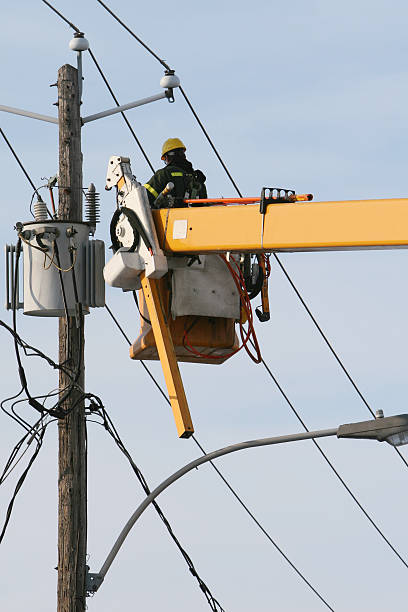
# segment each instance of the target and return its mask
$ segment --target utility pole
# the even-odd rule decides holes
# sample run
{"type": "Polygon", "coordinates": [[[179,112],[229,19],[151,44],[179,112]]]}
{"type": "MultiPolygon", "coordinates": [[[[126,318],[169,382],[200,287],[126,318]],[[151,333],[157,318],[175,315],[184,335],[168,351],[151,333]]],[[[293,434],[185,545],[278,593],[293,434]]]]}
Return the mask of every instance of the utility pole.
{"type": "MultiPolygon", "coordinates": [[[[86,609],[87,579],[86,555],[87,539],[87,458],[85,404],[83,395],[84,385],[84,318],[78,298],[75,294],[75,313],[68,309],[68,316],[59,318],[59,362],[65,369],[59,373],[59,407],[66,415],[58,421],[59,440],[58,515],[58,571],[57,612],[82,612],[86,609]]],[[[59,125],[59,167],[58,180],[59,194],[58,221],[82,223],[82,171],[81,128],[83,124],[162,99],[174,102],[173,89],[179,87],[180,81],[173,71],[167,69],[160,82],[163,92],[88,116],[81,118],[80,113],[82,85],[82,53],[90,48],[82,32],[76,32],[69,44],[71,50],[77,53],[77,69],[67,64],[58,70],[58,118],[0,104],[1,111],[59,125]]],[[[97,221],[96,199],[93,204],[88,201],[87,222],[91,228],[97,221]]],[[[93,295],[91,307],[104,306],[104,293],[99,290],[93,295]]],[[[102,279],[101,257],[95,262],[92,274],[102,279]]],[[[69,268],[60,272],[61,285],[69,272],[69,268]]],[[[47,309],[40,304],[43,316],[56,316],[47,313],[47,309]]],[[[59,255],[55,245],[55,255],[59,266],[59,255]]]]}
{"type": "MultiPolygon", "coordinates": [[[[59,419],[59,477],[58,481],[59,501],[58,528],[58,591],[57,608],[58,612],[83,612],[87,606],[85,597],[87,522],[87,482],[86,427],[84,401],[78,388],[84,389],[84,318],[81,312],[77,316],[59,317],[59,364],[65,363],[74,377],[77,373],[79,365],[77,388],[73,388],[61,407],[67,414],[65,418],[59,419]]],[[[63,65],[58,72],[59,158],[59,219],[77,222],[82,222],[82,167],[80,101],[78,71],[70,65],[63,65]]],[[[60,398],[70,384],[72,379],[60,370],[59,382],[60,398]]]]}

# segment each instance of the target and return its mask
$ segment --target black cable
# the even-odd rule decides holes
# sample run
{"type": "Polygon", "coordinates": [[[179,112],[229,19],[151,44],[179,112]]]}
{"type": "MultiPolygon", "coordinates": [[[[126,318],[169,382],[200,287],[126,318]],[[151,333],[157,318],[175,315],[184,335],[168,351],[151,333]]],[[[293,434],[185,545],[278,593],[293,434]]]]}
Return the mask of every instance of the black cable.
{"type": "Polygon", "coordinates": [[[204,134],[207,140],[219,161],[238,194],[240,198],[243,197],[242,194],[225,164],[218,152],[208,133],[205,128],[194,109],[183,88],[180,85],[179,89],[183,96],[192,113],[204,134]]]}
{"type": "Polygon", "coordinates": [[[80,32],[79,28],[72,23],[46,0],[41,1],[45,4],[53,11],[65,22],[74,30],[78,33],[80,32]]]}
{"type": "Polygon", "coordinates": [[[38,434],[37,430],[43,419],[41,416],[31,427],[31,429],[26,433],[23,436],[16,444],[11,452],[0,477],[0,487],[6,479],[28,449],[30,444],[36,439],[39,441],[38,434]],[[27,448],[17,461],[13,464],[16,457],[24,442],[28,437],[27,448]]]}
{"type": "MultiPolygon", "coordinates": [[[[311,319],[318,331],[349,381],[364,404],[374,419],[375,417],[375,413],[353,379],[330,342],[325,334],[308,306],[300,293],[286,269],[275,252],[273,253],[274,257],[281,269],[287,280],[311,319]]],[[[408,468],[408,462],[397,447],[392,447],[397,453],[407,468],[408,468]]]]}
{"type": "MultiPolygon", "coordinates": [[[[369,405],[330,344],[323,332],[302,298],[280,261],[277,255],[274,253],[275,258],[281,267],[290,283],[318,329],[338,362],[360,397],[374,418],[376,416],[369,405]]],[[[239,189],[218,153],[203,125],[191,104],[182,87],[180,86],[180,90],[185,100],[201,128],[216,155],[227,174],[240,197],[243,197],[239,189]]],[[[408,569],[408,565],[401,556],[387,539],[355,497],[323,452],[317,442],[313,440],[316,445],[345,487],[363,512],[387,543],[408,569]]],[[[393,447],[407,467],[408,463],[398,448],[393,447]]],[[[121,23],[119,19],[109,10],[110,13],[121,23]]],[[[130,33],[137,39],[136,35],[131,32],[130,33]]],[[[267,367],[263,359],[262,360],[266,368],[267,367]]],[[[279,387],[282,393],[285,392],[279,387]]],[[[102,4],[101,0],[96,0],[102,4]]],[[[307,429],[301,420],[303,426],[307,429]]],[[[283,396],[287,399],[286,395],[283,396]]]]}
{"type": "Polygon", "coordinates": [[[4,521],[2,530],[0,534],[0,545],[4,537],[8,524],[10,520],[15,500],[29,472],[32,465],[37,457],[42,445],[43,440],[45,433],[45,427],[40,434],[40,440],[37,444],[36,450],[34,452],[26,468],[23,472],[18,481],[15,487],[13,495],[10,501],[6,512],[6,516],[4,521]]]}
{"type": "MultiPolygon", "coordinates": [[[[154,168],[149,159],[134,131],[123,110],[120,114],[121,114],[125,122],[138,146],[141,152],[150,168],[153,173],[155,172],[154,168]]],[[[90,55],[94,63],[104,82],[117,106],[120,106],[119,102],[110,85],[104,74],[91,49],[88,49],[90,55]]]]}
{"type": "MultiPolygon", "coordinates": [[[[327,345],[338,362],[340,366],[373,417],[375,417],[375,414],[362,394],[356,384],[336,353],[301,296],[275,252],[273,254],[275,258],[295,292],[325,341],[327,345]]],[[[185,100],[198,123],[235,189],[241,198],[242,194],[231,175],[211,140],[208,134],[184,91],[181,85],[179,88],[185,100]]],[[[149,48],[100,0],[97,0],[121,25],[161,63],[163,63],[157,55],[149,48]]],[[[408,462],[397,447],[393,447],[395,451],[399,456],[407,468],[408,462]]]]}
{"type": "MultiPolygon", "coordinates": [[[[234,187],[240,197],[243,197],[238,187],[216,148],[209,135],[193,107],[183,88],[180,85],[179,89],[187,104],[205,136],[212,149],[234,187]]],[[[96,0],[117,22],[121,24],[132,37],[140,44],[168,70],[171,68],[147,45],[101,0],[96,0]]]]}
{"type": "MultiPolygon", "coordinates": [[[[142,366],[150,377],[152,381],[167,403],[171,404],[170,403],[165,393],[150,371],[146,365],[143,360],[139,360],[142,366]]],[[[105,307],[107,311],[125,339],[130,347],[132,343],[129,338],[126,334],[115,316],[105,301],[105,307]]]]}
{"type": "MultiPolygon", "coordinates": [[[[61,411],[60,408],[64,402],[72,392],[75,387],[79,377],[81,369],[82,341],[82,334],[80,334],[80,347],[79,360],[76,368],[76,372],[67,388],[63,390],[63,394],[52,408],[47,409],[39,403],[37,399],[30,394],[24,369],[19,352],[19,345],[18,341],[16,313],[18,296],[17,295],[19,264],[19,260],[21,252],[21,239],[19,236],[16,247],[16,256],[14,276],[14,288],[12,300],[13,328],[14,345],[18,368],[21,384],[27,396],[30,405],[42,414],[45,412],[58,418],[63,418],[68,413],[65,411],[61,411]]],[[[73,276],[74,292],[77,299],[78,295],[76,286],[75,273],[72,266],[73,276]]],[[[82,311],[80,305],[79,310],[81,314],[80,319],[82,325],[82,311]]],[[[71,265],[73,265],[73,258],[71,252],[71,265]]],[[[21,421],[28,425],[22,418],[21,421]]]]}
{"type": "MultiPolygon", "coordinates": [[[[408,570],[408,564],[383,533],[357,498],[343,479],[320,446],[318,442],[314,439],[311,440],[338,479],[362,512],[385,542],[395,554],[408,570]]],[[[283,397],[298,420],[306,432],[310,431],[290,400],[274,375],[264,360],[262,358],[262,362],[269,375],[272,379],[283,397]]]]}
{"type": "Polygon", "coordinates": [[[16,417],[13,413],[9,412],[5,407],[5,404],[10,401],[15,399],[21,395],[23,393],[24,389],[25,388],[21,387],[19,392],[13,396],[3,399],[0,404],[0,409],[20,426],[24,428],[27,432],[28,430],[29,424],[23,420],[23,422],[21,422],[20,417],[16,417]]]}
{"type": "Polygon", "coordinates": [[[151,55],[157,59],[162,66],[167,70],[171,70],[167,63],[163,60],[147,45],[112,11],[105,3],[100,0],[96,1],[121,25],[127,30],[129,34],[139,42],[151,55]]]}
{"type": "Polygon", "coordinates": [[[30,184],[35,191],[37,191],[37,190],[33,182],[28,174],[19,158],[8,140],[3,130],[0,127],[0,132],[4,139],[10,150],[20,167],[27,179],[30,184]]]}
{"type": "MultiPolygon", "coordinates": [[[[210,607],[213,612],[226,612],[214,597],[209,589],[198,573],[190,557],[176,536],[169,522],[157,502],[153,500],[152,504],[169,533],[172,539],[181,553],[188,566],[190,572],[197,580],[200,588],[204,594],[210,607]]],[[[125,456],[129,462],[146,495],[150,494],[151,490],[148,485],[146,480],[141,471],[135,463],[122,441],[112,421],[105,408],[101,406],[98,412],[103,421],[103,425],[106,430],[111,436],[121,451],[125,456]]]]}
{"type": "MultiPolygon", "coordinates": [[[[210,464],[240,504],[262,532],[273,545],[276,549],[295,571],[297,574],[310,588],[326,606],[329,610],[334,610],[291,561],[270,535],[267,531],[257,519],[253,513],[230,484],[213,461],[209,461],[210,464]]],[[[170,405],[170,402],[167,396],[143,361],[139,361],[142,365],[167,403],[170,405]]],[[[112,312],[105,304],[106,307],[111,317],[130,346],[131,343],[125,332],[112,312]]],[[[192,438],[204,456],[207,454],[205,450],[193,434],[192,438]]]]}
{"type": "MultiPolygon", "coordinates": [[[[182,87],[179,88],[186,102],[198,123],[209,143],[237,192],[241,198],[242,194],[239,189],[219,154],[205,128],[194,109],[190,101],[184,91],[182,87]]],[[[407,564],[391,544],[385,537],[352,493],[325,455],[315,440],[313,440],[323,455],[325,456],[326,460],[335,472],[338,477],[347,489],[366,516],[384,539],[394,551],[400,559],[408,568],[407,564]]],[[[138,37],[100,0],[96,0],[134,37],[134,38],[168,70],[171,68],[162,60],[138,37]]],[[[262,360],[263,364],[267,367],[263,359],[262,360]]]]}
{"type": "MultiPolygon", "coordinates": [[[[313,586],[294,564],[261,524],[249,508],[232,487],[214,463],[211,460],[210,463],[224,483],[239,503],[270,542],[297,574],[315,594],[326,606],[329,609],[333,611],[333,609],[317,590],[313,586]]],[[[204,456],[208,453],[205,450],[193,434],[192,438],[204,456]]]]}
{"type": "MultiPolygon", "coordinates": [[[[133,129],[124,112],[122,110],[121,114],[125,122],[137,144],[140,150],[146,161],[153,173],[155,172],[154,168],[145,152],[141,143],[137,137],[133,129]]],[[[97,69],[117,106],[121,106],[111,87],[93,53],[89,47],[88,51],[97,69]]],[[[57,10],[46,0],[41,0],[52,10],[66,23],[77,32],[81,31],[61,13],[57,10]]],[[[123,23],[122,25],[126,27],[123,23]]]]}
{"type": "Polygon", "coordinates": [[[23,350],[26,356],[32,356],[39,357],[45,360],[49,365],[55,369],[61,370],[69,376],[68,372],[62,364],[58,364],[54,361],[48,356],[40,350],[24,341],[18,333],[14,332],[14,330],[3,321],[0,318],[0,326],[7,330],[17,341],[19,345],[23,350]],[[28,353],[28,349],[34,352],[32,353],[28,353]]]}
{"type": "Polygon", "coordinates": [[[133,293],[133,297],[139,314],[142,320],[146,322],[147,324],[151,325],[151,321],[144,316],[141,311],[139,305],[137,295],[135,290],[131,293],[133,293]]]}
{"type": "Polygon", "coordinates": [[[16,256],[14,276],[14,289],[12,299],[12,312],[13,320],[14,342],[15,352],[21,384],[28,398],[28,400],[31,406],[41,413],[43,412],[41,405],[36,399],[32,397],[29,391],[26,378],[19,351],[17,339],[16,316],[18,295],[17,294],[18,283],[19,263],[22,242],[19,236],[16,247],[16,256]]]}

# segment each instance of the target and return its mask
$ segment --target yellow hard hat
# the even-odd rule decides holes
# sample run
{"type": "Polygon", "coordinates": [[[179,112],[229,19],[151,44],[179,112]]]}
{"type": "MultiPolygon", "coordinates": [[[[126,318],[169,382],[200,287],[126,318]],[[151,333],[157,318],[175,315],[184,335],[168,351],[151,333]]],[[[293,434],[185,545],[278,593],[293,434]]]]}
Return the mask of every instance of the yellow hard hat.
{"type": "Polygon", "coordinates": [[[161,159],[163,160],[164,156],[169,152],[175,149],[181,149],[186,150],[186,148],[182,141],[178,138],[169,138],[163,143],[162,150],[162,154],[161,159]]]}

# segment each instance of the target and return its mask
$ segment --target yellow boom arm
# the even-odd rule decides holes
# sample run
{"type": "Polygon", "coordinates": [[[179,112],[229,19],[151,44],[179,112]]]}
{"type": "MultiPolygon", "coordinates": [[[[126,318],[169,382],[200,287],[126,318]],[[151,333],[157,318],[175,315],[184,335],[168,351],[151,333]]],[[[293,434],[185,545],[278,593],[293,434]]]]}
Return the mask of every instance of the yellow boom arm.
{"type": "Polygon", "coordinates": [[[189,253],[193,254],[230,251],[254,253],[276,251],[302,251],[377,248],[395,248],[408,246],[408,198],[325,202],[302,202],[269,204],[265,216],[260,214],[258,205],[238,205],[167,209],[158,210],[153,213],[160,244],[165,251],[173,253],[189,253]]]}
{"type": "MultiPolygon", "coordinates": [[[[160,246],[167,253],[199,254],[223,252],[258,253],[276,251],[298,252],[303,251],[399,248],[408,246],[408,198],[351,201],[268,203],[264,216],[260,211],[259,204],[223,205],[155,210],[153,214],[160,246]]],[[[153,321],[154,332],[169,391],[178,431],[180,437],[188,437],[194,432],[168,327],[162,314],[159,299],[151,300],[143,284],[150,315],[153,321]]]]}

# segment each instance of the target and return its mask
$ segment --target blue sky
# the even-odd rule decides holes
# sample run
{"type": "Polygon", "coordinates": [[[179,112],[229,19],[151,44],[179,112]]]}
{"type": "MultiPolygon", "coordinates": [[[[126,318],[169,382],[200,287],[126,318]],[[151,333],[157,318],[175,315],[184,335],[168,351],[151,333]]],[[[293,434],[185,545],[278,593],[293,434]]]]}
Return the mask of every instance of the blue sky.
{"type": "MultiPolygon", "coordinates": [[[[199,7],[183,0],[174,5],[110,0],[109,6],[173,68],[244,195],[256,196],[263,186],[279,185],[315,194],[315,200],[406,197],[407,88],[407,8],[404,2],[361,1],[209,2],[199,7]]],[[[253,450],[221,459],[217,464],[271,535],[336,611],[402,609],[407,570],[382,541],[323,462],[310,441],[297,444],[253,450]]],[[[282,261],[374,410],[381,408],[388,414],[406,412],[407,254],[402,250],[282,255],[282,261]]],[[[196,470],[166,492],[159,501],[200,574],[226,611],[315,611],[325,609],[250,520],[209,466],[196,470]]],[[[100,394],[125,443],[152,486],[198,455],[193,442],[177,439],[171,412],[138,364],[129,360],[127,346],[102,308],[86,319],[86,377],[88,390],[100,394]]],[[[270,288],[271,322],[256,326],[264,358],[311,429],[321,429],[370,416],[324,344],[279,269],[273,265],[270,288]]],[[[55,424],[48,429],[42,450],[18,498],[0,554],[3,560],[0,608],[9,612],[56,609],[57,433],[55,424]]],[[[219,367],[182,365],[182,372],[198,439],[209,450],[247,439],[300,431],[300,426],[263,368],[240,354],[219,367]]],[[[134,528],[99,592],[88,603],[90,612],[134,609],[180,611],[209,609],[204,598],[155,514],[150,509],[134,528]]],[[[55,115],[57,67],[76,60],[68,45],[73,32],[41,2],[24,1],[2,7],[1,72],[0,103],[55,115]]],[[[406,529],[408,470],[389,447],[369,442],[325,440],[321,444],[356,495],[400,553],[408,558],[406,529]]],[[[89,564],[95,572],[143,494],[128,465],[102,428],[89,424],[89,564]]],[[[86,2],[56,0],[55,6],[82,29],[121,103],[158,93],[162,69],[94,0],[86,2]]],[[[177,135],[187,143],[189,159],[206,173],[209,195],[236,196],[233,189],[180,95],[172,106],[164,100],[127,113],[155,168],[160,167],[160,147],[165,138],[177,135]]],[[[115,206],[113,194],[103,191],[107,161],[112,154],[130,155],[134,174],[144,182],[151,174],[120,116],[86,125],[83,130],[84,185],[94,182],[101,193],[101,222],[96,236],[109,244],[109,222],[115,206]]],[[[36,184],[58,170],[57,126],[1,113],[1,126],[36,184]]],[[[14,222],[28,220],[32,190],[2,141],[0,155],[3,202],[0,211],[2,244],[15,242],[14,222]]],[[[57,322],[18,315],[20,334],[55,357],[57,349],[57,322]]],[[[114,106],[89,58],[84,56],[83,116],[114,106]]],[[[138,335],[139,321],[130,296],[108,288],[107,301],[133,340],[138,335]]],[[[17,392],[19,384],[11,339],[4,332],[0,350],[3,399],[17,392]]],[[[57,385],[56,377],[33,359],[26,363],[32,389],[46,393],[57,385]]],[[[0,432],[0,463],[4,463],[22,430],[2,413],[0,432]]],[[[5,511],[19,471],[18,467],[0,490],[0,513],[5,511]]],[[[162,384],[160,365],[152,364],[152,370],[162,384]]],[[[27,419],[36,418],[26,406],[21,410],[27,419]]]]}

